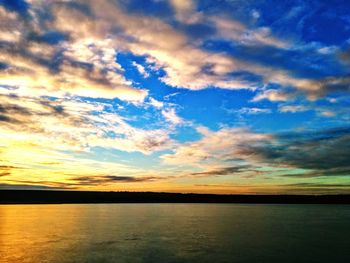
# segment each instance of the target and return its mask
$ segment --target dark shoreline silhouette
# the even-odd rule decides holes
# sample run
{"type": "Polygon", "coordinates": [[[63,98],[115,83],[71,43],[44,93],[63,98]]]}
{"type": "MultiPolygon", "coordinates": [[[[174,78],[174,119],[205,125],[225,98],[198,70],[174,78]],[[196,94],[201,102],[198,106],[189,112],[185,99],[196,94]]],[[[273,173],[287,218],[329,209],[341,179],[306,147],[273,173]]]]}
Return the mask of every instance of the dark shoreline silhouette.
{"type": "Polygon", "coordinates": [[[69,191],[47,190],[0,190],[0,204],[48,204],[81,203],[250,203],[261,204],[265,203],[276,204],[350,204],[350,195],[234,195],[202,194],[161,193],[153,192],[105,192],[83,191],[69,191]]]}

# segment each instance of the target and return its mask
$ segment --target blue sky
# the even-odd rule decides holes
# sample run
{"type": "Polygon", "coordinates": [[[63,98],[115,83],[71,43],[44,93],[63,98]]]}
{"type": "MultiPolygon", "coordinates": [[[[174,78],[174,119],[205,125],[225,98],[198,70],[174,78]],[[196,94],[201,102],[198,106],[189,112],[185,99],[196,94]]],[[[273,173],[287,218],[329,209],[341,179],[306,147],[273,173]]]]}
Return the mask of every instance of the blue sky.
{"type": "Polygon", "coordinates": [[[120,1],[94,0],[78,1],[0,0],[0,134],[0,186],[5,188],[32,187],[79,189],[225,193],[348,193],[350,189],[350,131],[349,127],[350,113],[350,3],[341,0],[323,1],[310,0],[306,1],[228,0],[213,1],[175,0],[120,1]]]}

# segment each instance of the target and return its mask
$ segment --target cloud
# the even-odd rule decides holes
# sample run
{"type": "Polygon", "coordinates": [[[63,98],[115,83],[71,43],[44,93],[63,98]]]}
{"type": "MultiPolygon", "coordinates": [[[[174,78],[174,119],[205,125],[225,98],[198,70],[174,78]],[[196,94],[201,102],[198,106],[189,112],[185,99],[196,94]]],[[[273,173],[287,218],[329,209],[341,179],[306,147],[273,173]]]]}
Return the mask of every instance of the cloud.
{"type": "Polygon", "coordinates": [[[3,160],[0,160],[0,167],[0,177],[3,177],[13,175],[16,171],[26,169],[26,167],[18,166],[9,164],[9,163],[3,160]]]}
{"type": "Polygon", "coordinates": [[[156,108],[163,108],[164,104],[164,103],[155,99],[151,97],[149,99],[149,103],[156,108]]]}
{"type": "MultiPolygon", "coordinates": [[[[236,113],[241,115],[271,113],[265,100],[284,103],[277,105],[279,112],[295,112],[314,111],[318,122],[322,116],[323,125],[334,125],[348,119],[347,99],[340,99],[341,95],[350,91],[350,79],[348,75],[349,53],[345,44],[341,47],[333,43],[309,42],[305,38],[308,34],[292,37],[284,31],[283,21],[299,19],[298,28],[307,20],[298,15],[306,11],[298,5],[283,17],[274,18],[274,11],[268,20],[264,10],[243,1],[235,2],[238,11],[227,8],[225,1],[215,7],[196,1],[170,0],[166,2],[152,1],[152,8],[132,8],[130,1],[88,0],[66,1],[32,1],[5,1],[0,7],[0,147],[2,166],[2,179],[23,179],[28,171],[37,180],[26,184],[50,182],[50,176],[57,176],[59,182],[65,182],[75,177],[82,179],[79,188],[89,179],[93,185],[116,182],[157,181],[151,172],[144,173],[130,164],[139,160],[140,152],[145,160],[155,161],[161,154],[161,168],[171,173],[179,173],[178,180],[191,180],[201,176],[236,175],[231,178],[255,175],[288,177],[343,176],[349,172],[346,165],[348,137],[346,132],[329,135],[328,131],[294,132],[288,135],[262,133],[267,127],[250,122],[251,128],[232,128],[208,117],[195,119],[189,124],[180,113],[188,113],[197,102],[190,102],[182,96],[169,100],[175,94],[193,94],[180,89],[196,91],[209,88],[209,93],[198,92],[199,96],[213,92],[223,94],[216,89],[238,90],[248,88],[248,92],[230,92],[240,106],[236,113]],[[338,101],[331,106],[324,100],[313,104],[293,105],[290,102],[305,96],[311,101],[330,95],[338,101]],[[191,130],[198,121],[218,130],[212,130],[199,126],[195,136],[191,130]],[[142,63],[132,62],[134,68],[126,67],[129,57],[142,57],[142,63]],[[244,104],[245,94],[252,94],[255,107],[244,104]],[[132,79],[136,70],[145,78],[132,79]],[[167,8],[168,14],[164,15],[158,5],[167,8]],[[175,101],[185,103],[181,106],[170,103],[175,101]],[[172,138],[187,141],[181,143],[172,138]]],[[[218,101],[199,101],[207,110],[218,101]]],[[[225,116],[220,116],[220,121],[231,121],[225,116]]],[[[227,96],[229,106],[233,100],[227,96]]]]}
{"type": "Polygon", "coordinates": [[[251,108],[244,107],[240,109],[237,112],[241,114],[248,114],[253,115],[267,113],[271,113],[271,110],[270,109],[260,108],[253,108],[255,107],[251,108]]]}
{"type": "Polygon", "coordinates": [[[350,167],[348,163],[350,156],[349,145],[350,147],[350,129],[347,127],[325,130],[300,133],[293,133],[277,136],[274,142],[258,147],[253,147],[256,152],[267,162],[274,164],[284,165],[305,170],[303,173],[297,174],[289,174],[285,176],[296,177],[332,176],[343,175],[350,175],[350,167]]]}
{"type": "Polygon", "coordinates": [[[25,169],[24,167],[9,165],[0,165],[0,171],[9,171],[15,169],[25,169]]]}
{"type": "Polygon", "coordinates": [[[123,100],[142,101],[147,94],[146,90],[133,88],[123,76],[120,65],[115,62],[115,56],[116,52],[107,39],[96,41],[85,39],[74,39],[69,32],[60,31],[53,28],[40,28],[41,24],[36,22],[42,19],[36,11],[46,7],[37,6],[37,2],[32,2],[33,10],[27,20],[20,20],[15,13],[8,13],[0,7],[0,12],[5,15],[0,22],[6,25],[5,33],[1,34],[2,40],[0,47],[1,53],[0,60],[6,63],[6,69],[0,71],[0,84],[15,87],[18,94],[29,95],[38,94],[38,96],[47,95],[62,97],[67,93],[74,95],[98,98],[119,98],[123,100]]]}
{"type": "Polygon", "coordinates": [[[134,66],[135,66],[138,71],[144,78],[148,78],[149,77],[149,73],[148,73],[143,65],[139,64],[134,61],[132,64],[134,66]]]}
{"type": "Polygon", "coordinates": [[[178,125],[183,123],[184,121],[182,118],[177,115],[174,108],[172,108],[168,109],[162,110],[162,114],[167,121],[175,125],[178,125]]]}
{"type": "Polygon", "coordinates": [[[223,17],[213,17],[209,20],[216,25],[217,31],[217,37],[228,40],[232,40],[238,43],[245,45],[250,45],[254,46],[261,45],[265,45],[272,46],[280,48],[286,48],[291,44],[286,41],[277,38],[273,36],[271,30],[267,27],[263,27],[252,29],[250,29],[239,21],[237,21],[223,17]]]}
{"type": "MultiPolygon", "coordinates": [[[[78,46],[73,50],[78,50],[72,57],[79,58],[80,50],[86,50],[83,45],[89,46],[95,43],[101,43],[116,50],[129,52],[139,56],[146,56],[146,62],[156,65],[167,74],[160,79],[170,86],[195,90],[207,88],[212,86],[227,89],[244,89],[251,88],[256,84],[246,80],[234,79],[228,75],[232,72],[239,71],[248,66],[243,61],[237,60],[220,53],[207,52],[196,45],[187,35],[161,20],[147,15],[128,13],[121,8],[121,3],[113,3],[109,1],[99,0],[101,1],[85,1],[84,5],[90,12],[84,12],[67,4],[53,5],[52,12],[55,19],[52,24],[55,30],[69,34],[71,38],[70,46],[78,46]],[[106,40],[106,35],[112,36],[106,40]]],[[[178,10],[185,6],[187,11],[188,2],[176,1],[174,3],[178,10]]]]}
{"type": "Polygon", "coordinates": [[[245,173],[246,175],[263,174],[269,175],[273,172],[279,172],[281,176],[294,177],[343,176],[350,175],[350,167],[348,161],[350,157],[350,129],[347,127],[327,130],[298,132],[283,134],[261,134],[252,132],[246,129],[238,128],[224,128],[215,132],[203,129],[201,131],[203,136],[200,140],[184,144],[177,147],[173,153],[160,156],[164,163],[174,165],[183,165],[185,164],[206,169],[202,172],[194,173],[200,175],[220,175],[239,173],[245,173]],[[235,164],[227,168],[227,163],[235,164]],[[303,172],[295,172],[296,169],[301,169],[303,172]]]}
{"type": "MultiPolygon", "coordinates": [[[[61,190],[66,188],[60,187],[54,187],[43,185],[39,185],[21,184],[11,184],[1,183],[0,185],[0,189],[5,190],[61,190]]],[[[73,188],[68,188],[71,189],[73,188]]]]}
{"type": "Polygon", "coordinates": [[[334,111],[326,110],[322,110],[318,112],[319,115],[325,117],[332,117],[336,116],[336,113],[334,111]]]}
{"type": "Polygon", "coordinates": [[[182,22],[187,23],[194,23],[199,20],[200,13],[195,13],[195,4],[193,0],[171,0],[169,1],[175,11],[176,15],[176,19],[182,22]]]}
{"type": "Polygon", "coordinates": [[[291,112],[290,113],[302,112],[310,110],[308,107],[301,105],[283,105],[279,107],[279,111],[285,113],[291,112]]]}
{"type": "Polygon", "coordinates": [[[186,143],[177,147],[173,153],[169,154],[165,154],[161,156],[162,160],[167,164],[178,165],[182,165],[186,164],[191,165],[199,165],[212,164],[218,162],[219,163],[232,160],[243,161],[253,157],[255,154],[251,145],[259,144],[272,138],[271,135],[265,134],[253,133],[246,129],[242,128],[224,128],[216,132],[211,131],[201,126],[198,130],[202,134],[202,138],[198,141],[186,143]]]}
{"type": "MultiPolygon", "coordinates": [[[[228,55],[226,50],[216,51],[203,48],[208,41],[229,41],[238,47],[253,47],[253,52],[258,47],[274,47],[277,59],[287,57],[289,53],[283,50],[297,49],[294,44],[276,37],[269,27],[252,28],[240,21],[221,15],[206,14],[196,11],[195,2],[178,0],[169,1],[179,22],[187,25],[191,24],[192,28],[203,26],[213,28],[213,32],[194,41],[187,33],[168,21],[142,13],[126,12],[125,3],[102,0],[96,1],[89,0],[72,2],[32,1],[30,6],[28,19],[22,21],[16,17],[17,15],[2,8],[3,22],[8,30],[3,34],[6,45],[1,46],[2,60],[8,64],[9,68],[1,74],[2,84],[17,87],[20,94],[52,95],[61,97],[67,94],[97,98],[118,98],[131,101],[143,101],[148,94],[146,90],[133,87],[131,82],[125,79],[122,68],[115,59],[117,52],[130,52],[136,56],[146,56],[146,62],[153,64],[166,73],[160,78],[164,83],[173,87],[197,90],[213,87],[225,89],[255,89],[267,83],[276,83],[282,86],[291,86],[313,98],[317,98],[335,90],[349,91],[348,77],[330,77],[319,79],[296,77],[293,69],[285,69],[270,64],[263,60],[254,61],[235,55],[228,55]],[[249,72],[263,78],[263,83],[231,75],[241,71],[249,72]],[[51,14],[43,17],[43,12],[51,14]]],[[[264,99],[281,99],[283,95],[271,94],[264,99]]],[[[146,77],[147,73],[139,64],[134,66],[146,77]]],[[[266,51],[262,55],[266,57],[266,51]]]]}
{"type": "Polygon", "coordinates": [[[37,96],[49,95],[59,97],[63,97],[66,93],[74,95],[96,98],[118,98],[123,100],[138,101],[142,101],[147,94],[147,91],[137,89],[130,87],[122,75],[112,68],[111,69],[101,68],[92,63],[79,61],[77,62],[62,58],[58,65],[53,65],[49,63],[50,58],[44,60],[36,55],[19,49],[12,48],[9,50],[5,46],[0,47],[2,53],[1,57],[8,65],[7,69],[0,72],[0,85],[17,87],[10,92],[22,95],[32,95],[37,94],[37,96]],[[58,71],[53,71],[50,67],[57,67],[58,71]]]}
{"type": "Polygon", "coordinates": [[[350,49],[344,51],[340,51],[339,50],[338,55],[342,62],[348,65],[350,65],[350,49]]]}
{"type": "Polygon", "coordinates": [[[202,172],[191,173],[190,175],[198,177],[214,176],[225,175],[241,174],[242,173],[251,172],[251,166],[247,165],[243,165],[239,166],[236,166],[220,168],[213,170],[206,171],[202,172]]]}
{"type": "Polygon", "coordinates": [[[74,184],[89,185],[100,185],[118,183],[138,183],[149,182],[166,179],[166,178],[162,177],[152,176],[143,177],[123,176],[118,176],[107,175],[103,176],[86,176],[76,177],[71,180],[75,182],[74,184]]]}
{"type": "Polygon", "coordinates": [[[344,184],[330,183],[326,183],[308,182],[300,182],[302,183],[286,184],[282,186],[295,186],[316,187],[333,187],[331,186],[338,187],[349,187],[350,185],[350,184],[346,183],[344,184]]]}
{"type": "Polygon", "coordinates": [[[0,126],[4,138],[7,137],[12,140],[19,138],[41,145],[57,149],[88,151],[91,147],[100,147],[112,149],[116,149],[128,152],[138,151],[145,154],[149,154],[155,151],[168,148],[173,142],[169,137],[169,131],[164,129],[148,129],[134,128],[122,117],[115,113],[103,111],[112,105],[108,104],[98,103],[90,103],[77,100],[56,100],[29,98],[21,97],[20,101],[15,97],[4,95],[0,97],[2,104],[0,111],[3,125],[0,126]]]}
{"type": "MultiPolygon", "coordinates": [[[[324,105],[319,105],[316,104],[312,105],[279,105],[278,110],[283,113],[293,113],[309,111],[314,111],[317,116],[330,118],[333,117],[338,116],[336,117],[341,118],[346,115],[347,115],[348,111],[347,109],[340,105],[334,105],[330,106],[324,105]]],[[[336,103],[336,100],[327,100],[332,104],[336,103]]]]}
{"type": "Polygon", "coordinates": [[[292,95],[280,90],[267,89],[267,90],[262,91],[262,92],[257,94],[252,100],[254,102],[266,99],[272,101],[288,101],[292,95]]]}

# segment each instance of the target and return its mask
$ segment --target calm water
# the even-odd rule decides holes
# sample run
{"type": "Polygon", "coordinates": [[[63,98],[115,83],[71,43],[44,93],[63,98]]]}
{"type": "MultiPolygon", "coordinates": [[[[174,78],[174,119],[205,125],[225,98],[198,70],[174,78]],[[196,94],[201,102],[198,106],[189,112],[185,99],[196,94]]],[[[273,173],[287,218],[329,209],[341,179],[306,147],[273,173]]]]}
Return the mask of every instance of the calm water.
{"type": "Polygon", "coordinates": [[[250,205],[228,204],[85,204],[81,205],[0,205],[0,262],[136,262],[199,262],[203,263],[234,262],[350,262],[350,206],[304,205],[250,205]]]}

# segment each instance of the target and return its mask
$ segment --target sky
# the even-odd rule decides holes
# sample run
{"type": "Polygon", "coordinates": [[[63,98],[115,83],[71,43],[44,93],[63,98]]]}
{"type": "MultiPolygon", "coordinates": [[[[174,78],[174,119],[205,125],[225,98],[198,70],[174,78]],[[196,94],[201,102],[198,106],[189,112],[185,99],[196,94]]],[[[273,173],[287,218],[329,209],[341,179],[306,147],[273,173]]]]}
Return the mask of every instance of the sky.
{"type": "Polygon", "coordinates": [[[80,0],[0,0],[0,189],[59,189],[113,191],[152,191],[230,194],[332,194],[350,193],[350,4],[348,0],[211,0],[80,0]]]}

